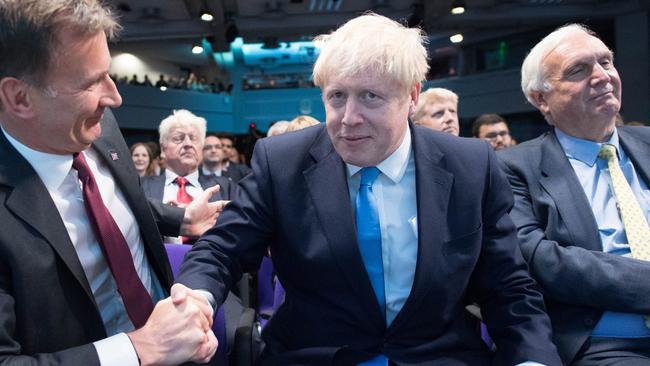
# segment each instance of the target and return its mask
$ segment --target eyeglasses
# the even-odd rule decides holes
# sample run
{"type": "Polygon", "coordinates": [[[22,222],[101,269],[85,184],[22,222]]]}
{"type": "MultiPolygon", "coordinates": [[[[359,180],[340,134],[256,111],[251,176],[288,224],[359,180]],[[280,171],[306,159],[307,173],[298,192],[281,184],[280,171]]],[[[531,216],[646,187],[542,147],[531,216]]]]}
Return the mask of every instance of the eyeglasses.
{"type": "Polygon", "coordinates": [[[182,143],[189,137],[190,141],[195,144],[199,142],[199,137],[193,134],[186,134],[180,133],[182,134],[177,134],[170,137],[169,139],[172,143],[177,144],[177,145],[182,143]]]}
{"type": "Polygon", "coordinates": [[[494,139],[498,137],[498,136],[503,137],[510,135],[508,131],[500,131],[498,132],[490,132],[484,135],[484,138],[490,139],[494,139]]]}
{"type": "Polygon", "coordinates": [[[203,150],[208,151],[206,150],[217,149],[221,149],[225,146],[218,144],[220,145],[215,144],[213,145],[204,145],[204,146],[203,150]]]}

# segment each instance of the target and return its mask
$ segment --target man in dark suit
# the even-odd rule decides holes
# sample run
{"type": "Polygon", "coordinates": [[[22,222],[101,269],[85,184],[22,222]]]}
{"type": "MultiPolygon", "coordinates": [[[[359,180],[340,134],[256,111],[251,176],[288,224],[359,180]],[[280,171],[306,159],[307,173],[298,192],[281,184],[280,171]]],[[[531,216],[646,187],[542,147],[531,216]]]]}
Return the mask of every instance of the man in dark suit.
{"type": "Polygon", "coordinates": [[[207,205],[209,191],[186,210],[149,204],[142,192],[128,149],[112,116],[106,109],[121,105],[121,98],[108,74],[110,58],[106,41],[119,27],[108,10],[94,0],[53,2],[44,0],[8,0],[0,3],[0,164],[0,336],[0,363],[4,365],[115,365],[176,364],[189,360],[205,362],[215,353],[216,339],[210,329],[212,310],[203,297],[177,285],[172,288],[173,299],[161,300],[170,294],[171,273],[157,227],[167,233],[196,234],[215,220],[217,205],[207,205]],[[206,216],[204,222],[193,221],[196,216],[206,216]]]}
{"type": "Polygon", "coordinates": [[[224,159],[221,166],[221,175],[230,178],[233,182],[237,183],[251,172],[251,169],[246,165],[235,162],[237,151],[234,147],[233,135],[228,134],[220,134],[219,138],[224,152],[224,159]]]}
{"type": "Polygon", "coordinates": [[[650,365],[650,330],[647,316],[650,308],[650,263],[635,254],[639,249],[627,230],[648,229],[647,221],[650,216],[650,193],[648,186],[650,175],[650,131],[644,127],[615,127],[615,118],[621,104],[621,81],[613,63],[613,53],[590,30],[575,24],[560,28],[543,39],[530,52],[522,66],[522,88],[529,101],[540,110],[553,129],[540,137],[499,153],[499,157],[514,192],[515,202],[511,215],[517,227],[522,250],[533,276],[542,286],[553,327],[554,341],[565,365],[650,365]],[[634,206],[635,202],[639,213],[637,223],[623,221],[618,212],[628,212],[628,204],[634,206]],[[632,199],[619,202],[621,185],[626,185],[632,199]],[[615,149],[610,160],[604,153],[609,149],[615,149]],[[622,172],[624,179],[613,181],[618,172],[622,172]]]}
{"type": "Polygon", "coordinates": [[[265,350],[261,362],[266,365],[489,365],[492,358],[497,365],[511,365],[532,361],[559,366],[541,296],[527,271],[516,241],[515,229],[507,213],[513,201],[490,147],[485,142],[460,138],[408,124],[408,115],[417,102],[422,79],[428,68],[421,33],[381,16],[369,14],[351,20],[329,36],[322,36],[323,48],[314,68],[314,82],[321,87],[326,110],[326,124],[259,141],[254,151],[252,176],[241,181],[238,197],[227,206],[215,227],[200,238],[185,259],[178,281],[191,288],[207,290],[215,304],[221,304],[228,289],[245,270],[258,267],[269,243],[275,270],[286,291],[286,300],[264,328],[265,350]],[[498,348],[493,359],[465,308],[472,301],[481,305],[483,318],[498,348]]]}
{"type": "Polygon", "coordinates": [[[212,201],[224,201],[233,198],[236,186],[230,179],[220,176],[199,174],[198,168],[203,156],[203,147],[205,138],[207,121],[186,110],[176,110],[160,123],[159,130],[161,151],[165,158],[167,168],[164,173],[159,176],[143,177],[142,181],[144,192],[150,198],[168,204],[172,204],[176,206],[184,206],[189,202],[179,202],[185,197],[189,200],[194,197],[198,196],[205,190],[216,185],[219,185],[219,192],[212,197],[212,201]],[[185,196],[180,191],[184,191],[189,196],[185,196]],[[178,183],[181,178],[183,183],[178,183]]]}

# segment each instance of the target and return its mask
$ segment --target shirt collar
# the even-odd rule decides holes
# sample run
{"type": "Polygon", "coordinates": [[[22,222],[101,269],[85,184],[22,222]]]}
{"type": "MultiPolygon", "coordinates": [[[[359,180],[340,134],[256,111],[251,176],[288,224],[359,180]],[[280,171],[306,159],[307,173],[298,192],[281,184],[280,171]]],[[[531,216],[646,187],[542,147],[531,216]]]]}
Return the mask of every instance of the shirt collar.
{"type": "Polygon", "coordinates": [[[555,133],[567,157],[571,159],[575,159],[580,161],[591,167],[595,164],[598,158],[598,152],[603,144],[612,144],[616,149],[620,159],[624,159],[624,153],[620,146],[617,130],[616,128],[607,142],[596,142],[578,138],[567,134],[563,132],[559,129],[555,128],[555,133]]]}
{"type": "Polygon", "coordinates": [[[3,133],[11,145],[17,150],[19,154],[23,156],[36,172],[44,184],[48,191],[57,191],[72,168],[72,163],[73,159],[72,155],[60,155],[41,152],[30,148],[15,139],[2,128],[3,133]]]}
{"type": "MultiPolygon", "coordinates": [[[[399,182],[402,178],[406,170],[408,164],[411,147],[411,139],[410,128],[407,124],[407,129],[402,142],[398,148],[382,162],[377,165],[377,168],[385,175],[395,183],[399,182]]],[[[348,173],[348,177],[351,177],[360,171],[363,168],[352,164],[346,163],[348,173]]]]}
{"type": "MultiPolygon", "coordinates": [[[[185,176],[185,177],[190,184],[195,187],[199,188],[201,187],[198,177],[199,179],[199,174],[198,169],[193,172],[185,176]]],[[[169,168],[165,170],[165,184],[166,186],[174,183],[175,180],[178,175],[172,171],[169,168]]]]}

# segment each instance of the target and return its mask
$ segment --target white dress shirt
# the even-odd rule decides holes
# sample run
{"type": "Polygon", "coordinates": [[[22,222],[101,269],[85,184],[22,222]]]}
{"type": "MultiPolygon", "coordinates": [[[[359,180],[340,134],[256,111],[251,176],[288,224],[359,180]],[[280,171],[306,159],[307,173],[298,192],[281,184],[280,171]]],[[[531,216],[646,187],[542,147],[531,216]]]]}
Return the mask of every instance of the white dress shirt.
{"type": "MultiPolygon", "coordinates": [[[[81,183],[78,178],[76,169],[72,169],[72,155],[58,155],[39,152],[24,145],[2,130],[10,143],[32,166],[46,187],[62,219],[79,259],[89,284],[109,338],[95,342],[101,365],[139,365],[138,358],[128,337],[124,332],[133,331],[134,327],[128,316],[115,282],[91,226],[85,209],[81,183]]],[[[164,292],[147,259],[138,224],[120,189],[115,183],[109,170],[91,148],[83,152],[97,183],[104,203],[115,220],[129,246],[136,270],[143,284],[155,303],[163,297],[164,292]]]]}
{"type": "MultiPolygon", "coordinates": [[[[405,137],[398,149],[376,167],[382,172],[375,181],[372,187],[376,200],[381,233],[382,249],[382,258],[384,270],[384,282],[386,302],[386,323],[390,325],[405,303],[409,295],[413,284],[417,258],[418,241],[417,226],[417,203],[415,179],[415,165],[411,150],[411,132],[407,130],[405,137]]],[[[348,185],[351,202],[356,202],[360,181],[360,167],[346,163],[348,172],[348,185]]]]}
{"type": "MultiPolygon", "coordinates": [[[[163,203],[167,203],[176,200],[177,194],[179,187],[175,180],[179,176],[169,169],[169,168],[165,170],[165,182],[163,198],[163,203]]],[[[193,172],[185,176],[188,182],[185,188],[188,194],[194,198],[197,198],[204,191],[198,179],[199,175],[198,169],[193,172]]]]}

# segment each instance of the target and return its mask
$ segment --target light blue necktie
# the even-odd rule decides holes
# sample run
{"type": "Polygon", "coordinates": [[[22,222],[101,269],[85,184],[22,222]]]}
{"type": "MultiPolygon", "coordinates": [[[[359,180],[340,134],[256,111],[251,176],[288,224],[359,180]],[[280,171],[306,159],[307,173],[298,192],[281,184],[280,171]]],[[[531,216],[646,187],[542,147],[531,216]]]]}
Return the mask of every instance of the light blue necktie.
{"type": "MultiPolygon", "coordinates": [[[[360,250],[362,258],[380,307],[382,313],[385,318],[385,296],[381,240],[381,232],[376,201],[372,189],[372,185],[381,172],[375,167],[366,167],[361,170],[361,181],[358,194],[356,198],[356,213],[357,235],[360,250]]],[[[359,366],[387,366],[387,359],[384,355],[380,355],[366,362],[359,364],[359,366]]]]}

